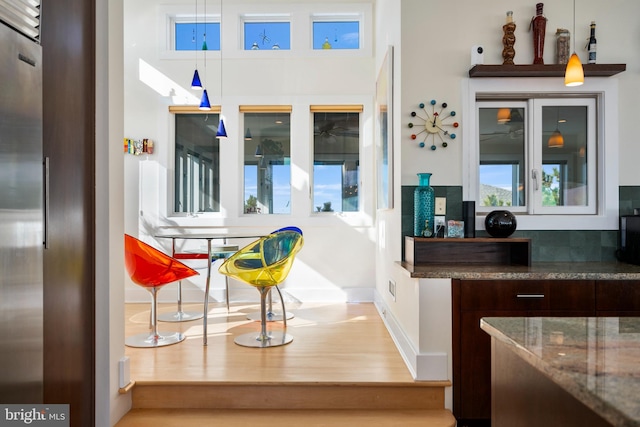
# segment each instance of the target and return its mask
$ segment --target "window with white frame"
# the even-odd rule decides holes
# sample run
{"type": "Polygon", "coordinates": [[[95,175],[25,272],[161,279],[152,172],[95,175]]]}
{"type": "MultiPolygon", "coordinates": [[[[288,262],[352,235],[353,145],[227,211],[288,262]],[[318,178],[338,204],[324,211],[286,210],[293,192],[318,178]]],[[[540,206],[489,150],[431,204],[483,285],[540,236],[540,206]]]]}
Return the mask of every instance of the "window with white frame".
{"type": "Polygon", "coordinates": [[[592,82],[591,90],[578,91],[562,89],[550,79],[528,83],[521,79],[505,79],[492,82],[476,82],[472,80],[470,87],[470,108],[465,113],[470,115],[465,136],[473,142],[465,145],[463,195],[464,199],[476,201],[477,223],[490,211],[502,208],[512,211],[518,216],[519,229],[615,229],[617,225],[617,142],[616,110],[617,84],[607,81],[592,82]]]}
{"type": "Polygon", "coordinates": [[[220,22],[198,22],[191,19],[186,19],[182,18],[174,22],[173,41],[173,48],[177,51],[188,51],[207,50],[220,51],[220,22]]]}
{"type": "Polygon", "coordinates": [[[244,50],[289,50],[291,45],[290,23],[287,16],[265,17],[245,16],[243,26],[244,50]]]}
{"type": "Polygon", "coordinates": [[[220,211],[220,179],[219,172],[220,158],[219,141],[216,136],[219,114],[178,113],[174,115],[175,123],[174,206],[174,213],[183,213],[190,214],[220,211]]]}
{"type": "Polygon", "coordinates": [[[324,49],[360,49],[360,24],[361,18],[359,15],[353,16],[327,15],[314,15],[312,24],[313,40],[313,50],[324,49]]]}
{"type": "Polygon", "coordinates": [[[332,107],[312,106],[314,136],[313,155],[313,205],[316,212],[354,212],[359,210],[360,138],[360,118],[361,106],[354,106],[354,108],[338,107],[338,111],[332,107]]]}
{"type": "Polygon", "coordinates": [[[291,214],[291,143],[290,106],[274,106],[265,108],[252,106],[241,106],[240,110],[243,114],[245,131],[244,140],[244,204],[243,213],[248,214],[291,214]]]}
{"type": "MultiPolygon", "coordinates": [[[[225,30],[228,40],[237,40],[237,42],[224,42],[227,55],[256,56],[250,52],[269,50],[295,51],[299,54],[309,54],[313,52],[324,55],[329,51],[335,56],[346,55],[368,56],[372,54],[372,3],[320,3],[298,4],[294,6],[295,13],[291,13],[280,4],[267,2],[259,4],[235,4],[225,5],[224,18],[232,32],[225,30]]],[[[214,59],[221,51],[220,44],[223,14],[223,10],[215,5],[205,13],[204,7],[201,2],[197,7],[181,5],[158,5],[159,38],[163,41],[159,54],[161,59],[185,59],[196,50],[201,50],[206,37],[207,50],[215,52],[214,59]]]]}
{"type": "Polygon", "coordinates": [[[508,207],[514,212],[534,214],[596,214],[596,183],[595,176],[597,160],[596,143],[596,117],[595,98],[564,99],[560,98],[533,98],[523,102],[503,101],[481,101],[477,103],[479,151],[478,212],[488,212],[499,206],[508,207]]]}

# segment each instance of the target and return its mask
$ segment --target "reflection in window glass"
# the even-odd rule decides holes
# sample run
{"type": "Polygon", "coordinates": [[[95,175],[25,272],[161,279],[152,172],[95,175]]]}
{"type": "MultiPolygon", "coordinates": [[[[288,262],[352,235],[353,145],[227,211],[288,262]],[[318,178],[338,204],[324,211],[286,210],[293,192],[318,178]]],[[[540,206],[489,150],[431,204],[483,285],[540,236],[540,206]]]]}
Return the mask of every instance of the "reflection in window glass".
{"type": "Polygon", "coordinates": [[[246,130],[244,146],[244,214],[291,214],[291,184],[290,149],[290,113],[244,113],[244,123],[246,130]]]}
{"type": "Polygon", "coordinates": [[[313,182],[313,205],[316,212],[344,212],[357,211],[359,202],[358,194],[359,172],[359,113],[324,113],[314,113],[314,159],[313,182]]]}
{"type": "Polygon", "coordinates": [[[558,106],[542,106],[543,135],[542,164],[542,206],[588,206],[588,157],[585,153],[587,134],[587,106],[580,106],[562,105],[558,106]]]}
{"type": "Polygon", "coordinates": [[[320,21],[318,22],[313,22],[313,49],[359,49],[359,21],[320,21]]]}
{"type": "Polygon", "coordinates": [[[219,141],[215,136],[218,120],[218,114],[175,114],[175,157],[174,206],[175,212],[191,213],[204,212],[220,212],[219,159],[219,141]]]}
{"type": "Polygon", "coordinates": [[[175,42],[174,46],[176,51],[185,50],[205,50],[220,51],[220,24],[216,23],[176,22],[175,27],[175,42]],[[206,38],[206,49],[204,49],[204,44],[206,38]]]}
{"type": "Polygon", "coordinates": [[[290,50],[290,22],[244,22],[244,50],[290,50]]]}
{"type": "Polygon", "coordinates": [[[525,206],[525,159],[524,108],[479,108],[479,153],[480,157],[479,178],[479,206],[483,207],[502,206],[525,206]]]}

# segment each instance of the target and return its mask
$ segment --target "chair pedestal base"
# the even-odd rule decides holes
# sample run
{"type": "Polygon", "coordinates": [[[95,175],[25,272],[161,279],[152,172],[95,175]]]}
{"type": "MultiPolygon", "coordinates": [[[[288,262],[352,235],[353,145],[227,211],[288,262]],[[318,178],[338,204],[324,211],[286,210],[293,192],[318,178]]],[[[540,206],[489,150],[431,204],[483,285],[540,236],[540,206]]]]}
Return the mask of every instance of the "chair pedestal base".
{"type": "Polygon", "coordinates": [[[254,332],[241,335],[235,338],[234,342],[239,346],[263,348],[280,346],[288,344],[293,341],[293,336],[286,333],[286,319],[284,323],[284,331],[277,331],[267,332],[266,307],[266,298],[270,293],[271,287],[261,286],[257,288],[260,293],[261,309],[261,330],[258,335],[254,332]]]}
{"type": "Polygon", "coordinates": [[[158,315],[158,321],[167,322],[185,322],[200,319],[204,317],[204,312],[198,312],[192,311],[190,312],[180,311],[175,312],[165,313],[158,315]]]}
{"type": "MultiPolygon", "coordinates": [[[[269,288],[267,296],[268,302],[268,307],[266,313],[266,321],[269,322],[287,320],[289,320],[295,317],[293,313],[286,311],[283,297],[281,292],[277,284],[275,287],[277,292],[278,292],[283,309],[283,313],[276,313],[272,311],[272,303],[271,288],[269,288]]],[[[262,312],[255,312],[247,314],[247,319],[254,321],[262,321],[262,312]]],[[[286,327],[286,321],[285,324],[286,327]]]]}
{"type": "MultiPolygon", "coordinates": [[[[284,320],[283,313],[275,313],[270,311],[266,313],[266,322],[280,321],[284,320]]],[[[246,316],[248,320],[257,321],[261,320],[261,312],[253,312],[255,313],[250,313],[246,316]]],[[[289,312],[286,312],[286,320],[289,320],[295,317],[293,313],[289,312]]]]}
{"type": "Polygon", "coordinates": [[[182,310],[182,282],[179,280],[177,290],[177,305],[178,303],[177,311],[168,313],[164,313],[156,316],[158,321],[167,322],[185,322],[200,319],[204,317],[204,312],[196,312],[194,311],[186,312],[182,310]]]}
{"type": "Polygon", "coordinates": [[[261,334],[257,334],[254,332],[241,335],[235,338],[234,342],[238,345],[246,347],[264,348],[282,346],[291,343],[293,340],[293,336],[285,332],[277,331],[269,333],[264,338],[261,334]]]}
{"type": "Polygon", "coordinates": [[[177,333],[163,334],[155,334],[143,333],[125,338],[125,345],[131,347],[147,348],[160,347],[175,344],[181,342],[186,338],[182,333],[176,332],[177,333]]]}

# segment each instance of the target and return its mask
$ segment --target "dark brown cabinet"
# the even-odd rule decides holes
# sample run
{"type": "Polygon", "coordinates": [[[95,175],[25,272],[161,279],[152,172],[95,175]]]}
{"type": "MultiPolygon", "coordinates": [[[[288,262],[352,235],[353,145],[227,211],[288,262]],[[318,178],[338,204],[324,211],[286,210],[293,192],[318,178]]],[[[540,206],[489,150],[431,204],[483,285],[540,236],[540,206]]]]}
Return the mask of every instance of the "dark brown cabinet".
{"type": "Polygon", "coordinates": [[[600,280],[596,282],[596,308],[598,316],[614,316],[618,317],[625,316],[640,316],[640,282],[636,280],[600,280]]]}
{"type": "Polygon", "coordinates": [[[594,316],[596,312],[596,282],[592,280],[459,280],[452,280],[453,394],[453,411],[459,427],[470,426],[489,426],[491,414],[491,360],[490,337],[480,329],[480,319],[484,317],[555,316],[594,316]]]}

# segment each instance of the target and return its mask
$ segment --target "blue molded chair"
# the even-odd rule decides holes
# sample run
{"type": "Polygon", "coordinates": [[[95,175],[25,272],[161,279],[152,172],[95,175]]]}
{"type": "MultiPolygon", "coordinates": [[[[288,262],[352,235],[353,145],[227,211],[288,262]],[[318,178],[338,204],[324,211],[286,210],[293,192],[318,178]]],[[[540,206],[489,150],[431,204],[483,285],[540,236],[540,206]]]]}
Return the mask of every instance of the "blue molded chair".
{"type": "Polygon", "coordinates": [[[259,334],[251,333],[239,336],[234,340],[236,344],[249,347],[273,347],[287,344],[294,340],[292,336],[286,333],[286,322],[284,331],[280,332],[272,331],[267,332],[266,298],[272,288],[283,282],[290,272],[295,256],[303,245],[302,231],[296,227],[287,227],[275,231],[267,236],[261,238],[244,247],[223,262],[219,269],[220,273],[246,283],[257,288],[260,293],[261,313],[261,330],[259,334]]]}

